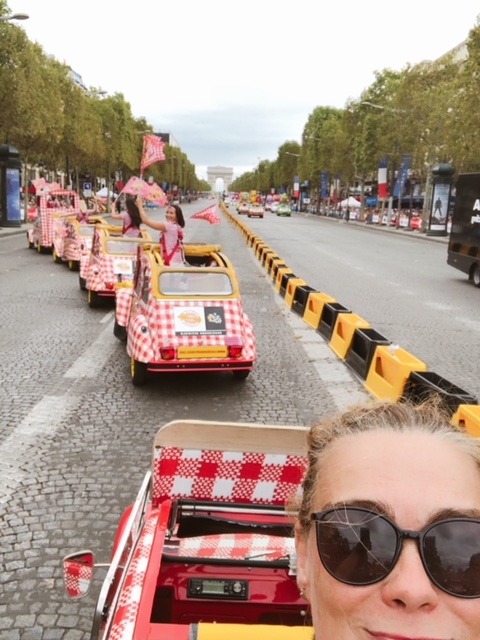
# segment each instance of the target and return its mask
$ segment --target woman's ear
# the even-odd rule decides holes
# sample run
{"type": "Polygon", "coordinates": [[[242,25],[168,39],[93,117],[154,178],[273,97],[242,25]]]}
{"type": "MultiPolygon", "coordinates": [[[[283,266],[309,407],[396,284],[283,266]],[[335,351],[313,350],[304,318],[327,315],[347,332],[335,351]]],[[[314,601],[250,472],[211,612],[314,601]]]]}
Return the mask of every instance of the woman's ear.
{"type": "Polygon", "coordinates": [[[308,536],[301,529],[298,523],[295,526],[296,561],[297,565],[296,572],[297,570],[297,583],[300,591],[304,593],[308,591],[309,585],[309,573],[308,569],[309,565],[308,554],[308,536]]]}

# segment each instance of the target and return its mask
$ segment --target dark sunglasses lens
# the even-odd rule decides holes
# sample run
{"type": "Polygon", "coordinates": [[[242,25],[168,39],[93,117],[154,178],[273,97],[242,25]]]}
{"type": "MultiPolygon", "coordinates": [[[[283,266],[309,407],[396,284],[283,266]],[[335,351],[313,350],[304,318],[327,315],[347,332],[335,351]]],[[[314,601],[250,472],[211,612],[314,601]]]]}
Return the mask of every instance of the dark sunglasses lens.
{"type": "Polygon", "coordinates": [[[361,585],[371,584],[382,579],[388,574],[396,560],[397,550],[397,538],[396,531],[389,522],[377,514],[364,510],[351,508],[328,511],[322,520],[316,523],[317,531],[317,544],[320,557],[325,568],[333,577],[348,584],[361,585]]]}
{"type": "Polygon", "coordinates": [[[424,560],[431,578],[440,588],[450,594],[462,597],[480,597],[480,521],[454,520],[447,522],[442,522],[431,527],[425,535],[423,547],[424,560]]]}

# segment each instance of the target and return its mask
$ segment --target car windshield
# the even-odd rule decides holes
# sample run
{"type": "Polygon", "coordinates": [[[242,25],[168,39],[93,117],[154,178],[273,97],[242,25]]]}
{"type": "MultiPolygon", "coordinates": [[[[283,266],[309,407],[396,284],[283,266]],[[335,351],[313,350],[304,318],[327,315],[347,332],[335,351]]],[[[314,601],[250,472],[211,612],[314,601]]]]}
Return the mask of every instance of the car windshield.
{"type": "Polygon", "coordinates": [[[108,240],[106,243],[106,253],[123,254],[130,254],[128,255],[136,254],[138,245],[134,242],[117,239],[118,240],[108,240]]]}
{"type": "Polygon", "coordinates": [[[159,292],[165,295],[190,296],[221,295],[231,295],[233,292],[233,286],[230,277],[225,273],[220,273],[193,271],[181,271],[176,272],[162,272],[159,277],[159,292]]]}

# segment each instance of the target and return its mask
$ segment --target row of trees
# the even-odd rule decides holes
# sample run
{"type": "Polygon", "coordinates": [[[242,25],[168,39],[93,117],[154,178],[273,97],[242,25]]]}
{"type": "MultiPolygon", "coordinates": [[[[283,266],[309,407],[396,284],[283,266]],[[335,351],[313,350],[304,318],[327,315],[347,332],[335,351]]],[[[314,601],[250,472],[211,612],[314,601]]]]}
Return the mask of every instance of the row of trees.
{"type": "MultiPolygon", "coordinates": [[[[120,92],[108,97],[99,88],[86,91],[73,82],[69,67],[47,55],[39,44],[30,42],[23,29],[12,22],[0,22],[0,135],[2,140],[16,147],[25,166],[36,165],[53,174],[68,174],[68,180],[79,186],[79,175],[89,176],[94,184],[97,177],[106,178],[111,186],[116,175],[125,180],[139,173],[144,134],[153,132],[152,126],[143,118],[134,118],[129,104],[120,92]]],[[[154,164],[146,171],[145,179],[151,175],[159,185],[166,182],[188,191],[201,191],[210,190],[209,184],[197,178],[194,166],[179,147],[166,145],[164,150],[168,161],[154,164]]],[[[6,0],[0,0],[0,15],[10,14],[6,0]]]]}
{"type": "Polygon", "coordinates": [[[363,197],[366,181],[376,181],[380,158],[388,155],[392,174],[400,165],[403,154],[412,155],[410,185],[419,184],[422,193],[428,193],[432,167],[441,162],[451,162],[457,173],[480,171],[480,111],[478,107],[480,70],[480,23],[478,19],[467,40],[468,56],[459,58],[458,54],[451,53],[436,61],[405,67],[402,71],[385,70],[376,72],[373,84],[364,90],[359,99],[349,101],[343,109],[319,106],[310,115],[303,129],[301,145],[295,141],[286,141],[279,148],[275,161],[262,160],[255,169],[237,178],[230,188],[239,191],[256,189],[265,192],[283,189],[292,191],[293,176],[299,176],[301,182],[309,181],[317,195],[321,172],[328,172],[330,180],[340,175],[344,195],[350,192],[350,187],[358,184],[363,197]]]}

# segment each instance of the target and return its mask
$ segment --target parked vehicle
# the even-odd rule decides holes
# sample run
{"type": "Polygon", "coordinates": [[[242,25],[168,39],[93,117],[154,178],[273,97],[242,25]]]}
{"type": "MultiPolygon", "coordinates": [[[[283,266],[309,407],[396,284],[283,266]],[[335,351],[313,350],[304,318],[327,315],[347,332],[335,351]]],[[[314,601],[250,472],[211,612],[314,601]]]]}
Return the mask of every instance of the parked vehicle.
{"type": "Polygon", "coordinates": [[[27,231],[28,248],[37,249],[39,253],[52,250],[53,246],[54,232],[54,221],[70,216],[76,216],[80,211],[80,199],[77,193],[74,191],[59,189],[43,193],[38,197],[39,203],[37,209],[37,216],[33,223],[33,227],[27,231]],[[50,205],[57,205],[54,207],[50,205]]]}
{"type": "Polygon", "coordinates": [[[447,264],[467,274],[469,279],[476,287],[480,287],[480,173],[459,174],[456,184],[456,190],[455,205],[452,220],[448,249],[447,264]]]}
{"type": "Polygon", "coordinates": [[[161,257],[159,245],[139,247],[133,287],[122,287],[117,294],[116,335],[121,338],[120,327],[126,327],[127,351],[131,359],[131,375],[133,384],[140,385],[146,382],[148,372],[231,371],[237,379],[245,379],[253,368],[256,357],[255,338],[251,321],[243,310],[237,279],[232,265],[219,246],[185,244],[185,255],[188,265],[165,266],[161,257]]]}
{"type": "MultiPolygon", "coordinates": [[[[212,637],[233,640],[244,639],[255,633],[255,625],[268,625],[260,628],[267,637],[309,640],[314,636],[307,617],[308,604],[300,594],[296,581],[296,558],[291,521],[285,510],[286,502],[299,490],[306,466],[306,427],[274,426],[188,420],[177,420],[162,426],[154,439],[151,471],[147,472],[134,503],[127,509],[120,521],[109,564],[107,572],[97,603],[91,633],[92,640],[183,640],[212,637]]],[[[87,550],[69,555],[62,561],[66,591],[72,600],[83,597],[92,585],[95,565],[94,552],[87,550]]]]}

